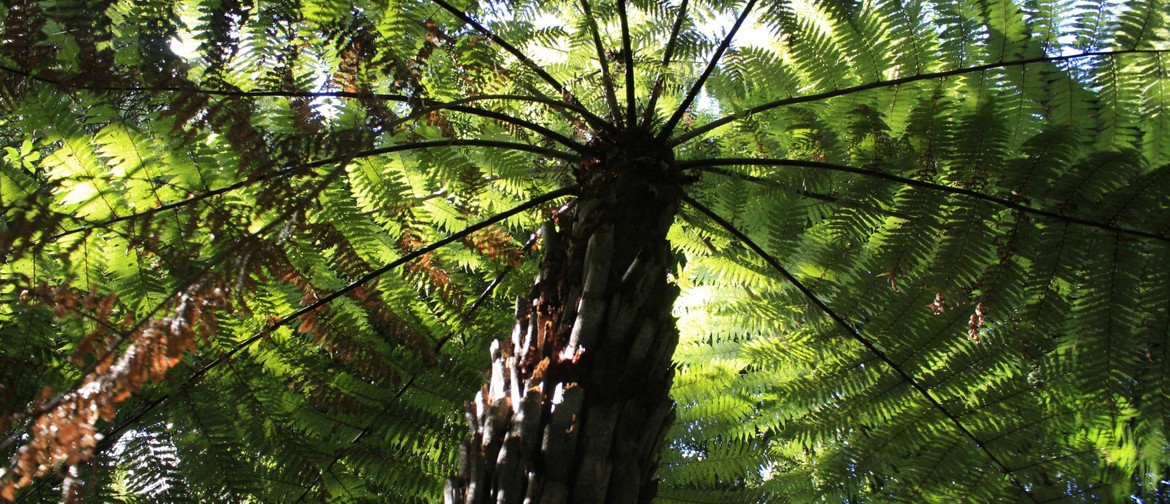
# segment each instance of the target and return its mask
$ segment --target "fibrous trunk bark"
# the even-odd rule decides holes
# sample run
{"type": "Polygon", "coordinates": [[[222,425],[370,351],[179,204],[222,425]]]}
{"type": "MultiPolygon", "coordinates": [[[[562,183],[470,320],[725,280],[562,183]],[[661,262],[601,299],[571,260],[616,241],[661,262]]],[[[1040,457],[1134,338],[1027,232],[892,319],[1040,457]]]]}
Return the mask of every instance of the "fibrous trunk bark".
{"type": "Polygon", "coordinates": [[[674,417],[673,404],[668,395],[673,375],[671,360],[679,335],[670,310],[679,290],[667,281],[666,270],[674,263],[665,237],[676,211],[683,181],[668,150],[655,147],[648,134],[628,134],[616,141],[596,141],[593,152],[575,169],[580,191],[577,201],[544,227],[545,256],[530,298],[518,300],[512,338],[491,344],[491,379],[469,405],[466,415],[472,432],[461,447],[459,476],[448,479],[444,500],[449,503],[622,503],[651,502],[658,490],[654,474],[665,435],[674,417]]]}

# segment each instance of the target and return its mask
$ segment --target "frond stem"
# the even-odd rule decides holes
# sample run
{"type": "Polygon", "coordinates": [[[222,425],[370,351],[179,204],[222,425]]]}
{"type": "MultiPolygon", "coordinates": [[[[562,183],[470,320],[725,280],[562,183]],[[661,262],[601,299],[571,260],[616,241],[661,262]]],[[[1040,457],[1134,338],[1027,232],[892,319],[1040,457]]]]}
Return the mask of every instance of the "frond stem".
{"type": "MultiPolygon", "coordinates": [[[[909,220],[909,216],[903,213],[888,210],[869,205],[865,205],[849,199],[840,198],[831,194],[819,193],[803,189],[793,190],[797,194],[812,199],[842,206],[861,209],[872,212],[884,214],[909,220]]],[[[706,173],[711,173],[752,183],[771,188],[785,189],[785,185],[773,180],[765,178],[712,166],[697,167],[696,170],[706,173]]]]}
{"type": "Polygon", "coordinates": [[[766,103],[730,114],[692,130],[666,142],[666,146],[673,147],[717,128],[757,113],[789,105],[816,101],[888,87],[894,87],[909,83],[926,80],[947,78],[972,73],[976,73],[994,69],[1071,60],[1090,57],[1110,57],[1127,54],[1164,54],[1170,50],[1145,49],[1093,52],[1056,56],[1049,56],[993,63],[945,71],[927,73],[871,83],[809,95],[782,99],[766,103]]]}
{"type": "MultiPolygon", "coordinates": [[[[470,320],[478,310],[508,274],[515,269],[511,266],[508,266],[498,274],[494,280],[488,285],[462,315],[463,320],[470,320]]],[[[373,419],[385,417],[389,413],[390,409],[413,384],[420,374],[416,370],[398,389],[393,396],[385,401],[385,405],[373,419]]],[[[308,493],[321,482],[322,474],[330,471],[340,459],[341,455],[335,455],[330,462],[305,489],[301,496],[294,502],[298,503],[303,502],[308,493]]],[[[370,421],[348,444],[355,445],[371,433],[374,419],[370,421]]],[[[532,234],[521,250],[522,255],[528,255],[536,244],[539,231],[532,234]]],[[[444,337],[439,339],[432,349],[436,354],[452,339],[453,333],[449,333],[444,337]]]]}
{"type": "Polygon", "coordinates": [[[684,19],[689,0],[682,0],[678,12],[665,48],[664,55],[654,83],[651,89],[650,96],[642,117],[641,126],[648,127],[653,118],[657,100],[661,94],[667,69],[674,52],[684,19]]]}
{"type": "MultiPolygon", "coordinates": [[[[578,113],[589,123],[606,121],[590,112],[582,106],[541,96],[505,94],[492,94],[478,95],[447,102],[437,102],[396,94],[332,91],[315,92],[305,91],[276,91],[270,90],[250,91],[173,86],[149,87],[85,86],[77,89],[107,92],[184,92],[203,95],[242,98],[261,98],[265,97],[288,98],[342,98],[364,100],[380,100],[407,103],[419,103],[424,109],[408,117],[412,119],[422,116],[421,112],[444,110],[456,110],[475,115],[490,117],[522,126],[547,136],[575,150],[582,148],[581,144],[533,123],[498,112],[472,107],[462,107],[468,103],[491,100],[528,101],[542,104],[557,109],[566,109],[578,113]]],[[[0,70],[22,76],[42,83],[60,85],[60,81],[37,75],[0,64],[0,70]]]]}
{"type": "Polygon", "coordinates": [[[423,149],[434,147],[452,147],[465,146],[492,147],[532,152],[572,162],[576,161],[576,156],[556,150],[521,143],[480,139],[452,139],[429,141],[413,142],[359,152],[354,154],[333,157],[308,163],[287,169],[275,171],[254,177],[217,189],[208,191],[184,200],[167,204],[151,209],[64,231],[49,238],[50,241],[74,234],[104,227],[121,222],[136,219],[179,208],[229,192],[250,186],[256,183],[275,178],[300,175],[322,166],[349,160],[402,151],[423,149]]]}
{"type": "Polygon", "coordinates": [[[577,186],[569,186],[536,197],[508,210],[501,212],[428,245],[420,248],[360,277],[349,284],[320,298],[316,301],[290,313],[272,322],[215,359],[200,367],[187,377],[185,382],[172,391],[147,403],[145,407],[108,431],[99,446],[103,443],[112,443],[116,437],[142,418],[154,408],[170,399],[177,392],[194,385],[213,369],[225,363],[241,351],[272,332],[352,291],[378,277],[396,268],[454,242],[465,238],[482,229],[505,220],[513,216],[557,199],[575,194],[577,186]]]}
{"type": "Polygon", "coordinates": [[[626,121],[629,125],[633,126],[636,120],[636,103],[634,61],[628,20],[626,0],[618,0],[618,9],[622,40],[622,57],[624,61],[625,71],[626,105],[626,121]]]}
{"type": "Polygon", "coordinates": [[[610,70],[603,42],[600,36],[600,30],[597,22],[593,15],[591,7],[588,0],[579,0],[588,26],[595,49],[602,75],[602,83],[611,114],[617,125],[621,127],[623,122],[614,87],[614,82],[610,70]]]}
{"type": "MultiPolygon", "coordinates": [[[[431,0],[436,4],[449,12],[491,40],[516,58],[525,66],[534,72],[557,92],[561,94],[567,102],[584,108],[579,100],[574,96],[570,90],[532,60],[516,47],[500,37],[466,13],[443,0],[431,0]]],[[[596,128],[616,132],[616,128],[606,120],[596,124],[592,119],[587,118],[592,126],[596,128]]]]}
{"type": "Polygon", "coordinates": [[[432,110],[440,110],[444,109],[467,113],[479,116],[493,119],[525,128],[551,139],[561,144],[582,154],[586,154],[588,150],[586,146],[550,129],[532,122],[509,115],[505,113],[471,107],[455,106],[442,106],[432,110]]]}
{"type": "Polygon", "coordinates": [[[319,161],[311,164],[321,165],[348,159],[358,159],[371,156],[403,151],[424,149],[434,147],[484,147],[508,149],[530,152],[570,162],[575,162],[579,160],[577,156],[554,149],[516,142],[484,139],[447,139],[412,142],[364,151],[340,157],[319,161]]]}
{"type": "Polygon", "coordinates": [[[857,174],[881,179],[901,184],[963,196],[1000,205],[1007,208],[1064,222],[1068,222],[1096,228],[1115,233],[1126,234],[1170,243],[1170,237],[1160,235],[1150,232],[1117,226],[1110,224],[1035,208],[1004,198],[968,189],[932,183],[903,177],[879,171],[821,162],[786,159],[760,158],[723,158],[719,159],[701,159],[681,161],[677,165],[683,169],[702,169],[713,166],[723,166],[746,165],[807,168],[857,174]]]}
{"type": "Polygon", "coordinates": [[[1005,463],[993,453],[953,414],[944,407],[941,402],[873,342],[831,308],[790,272],[781,265],[779,261],[729,222],[708,208],[684,193],[681,198],[688,205],[706,216],[728,232],[744,245],[757,254],[786,280],[795,287],[821,311],[831,318],[848,336],[863,345],[869,353],[875,356],[895,372],[898,376],[912,387],[933,407],[946,417],[962,435],[972,442],[996,465],[998,469],[1010,478],[1014,484],[1031,497],[1030,492],[1010,473],[1005,463]]]}
{"type": "Polygon", "coordinates": [[[743,23],[755,4],[755,0],[749,0],[730,30],[726,35],[708,63],[704,71],[690,89],[684,99],[663,127],[656,138],[656,142],[662,142],[669,138],[677,124],[688,109],[701,90],[705,82],[721,59],[724,53],[729,47],[734,36],[743,23]]]}
{"type": "MultiPolygon", "coordinates": [[[[193,275],[181,281],[174,294],[169,295],[136,321],[132,328],[117,331],[118,339],[108,350],[86,366],[67,390],[77,391],[99,364],[108,358],[131,336],[137,333],[162,310],[167,306],[171,299],[182,294],[199,283],[198,277],[209,270],[211,266],[206,266],[200,274],[193,275]]],[[[315,197],[330,184],[338,178],[343,171],[344,163],[315,185],[314,189],[291,205],[278,217],[254,234],[258,235],[264,234],[315,197]]],[[[39,406],[35,409],[22,415],[28,417],[40,416],[56,407],[69,393],[59,393],[52,399],[39,406]]],[[[12,443],[18,432],[0,442],[0,450],[12,443]]],[[[229,254],[218,254],[210,263],[217,264],[229,258],[229,254]]]]}

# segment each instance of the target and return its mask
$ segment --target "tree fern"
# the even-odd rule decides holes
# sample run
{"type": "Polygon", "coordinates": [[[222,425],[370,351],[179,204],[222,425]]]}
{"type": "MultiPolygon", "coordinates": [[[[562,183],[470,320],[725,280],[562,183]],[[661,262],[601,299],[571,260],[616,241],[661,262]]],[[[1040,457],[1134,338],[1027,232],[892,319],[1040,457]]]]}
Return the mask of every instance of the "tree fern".
{"type": "Polygon", "coordinates": [[[1166,498],[1168,273],[1167,6],[1163,1],[891,1],[473,2],[442,0],[375,2],[19,1],[0,7],[0,298],[1,496],[9,500],[433,502],[439,498],[566,498],[594,502],[1077,502],[1166,498]]]}

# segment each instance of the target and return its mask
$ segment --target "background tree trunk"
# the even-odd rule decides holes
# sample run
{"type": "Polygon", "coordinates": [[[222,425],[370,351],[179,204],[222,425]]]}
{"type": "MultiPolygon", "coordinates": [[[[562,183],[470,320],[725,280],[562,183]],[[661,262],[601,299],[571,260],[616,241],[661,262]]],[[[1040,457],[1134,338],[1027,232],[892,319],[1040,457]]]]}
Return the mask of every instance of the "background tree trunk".
{"type": "Polygon", "coordinates": [[[677,209],[681,181],[668,150],[648,148],[648,136],[630,135],[625,142],[601,143],[577,168],[580,196],[573,206],[544,227],[545,256],[530,299],[519,299],[511,340],[492,342],[491,382],[476,395],[466,414],[472,431],[461,447],[459,476],[449,479],[444,497],[447,503],[601,503],[651,502],[658,488],[653,476],[665,435],[675,416],[669,394],[673,373],[671,359],[679,335],[670,310],[679,290],[667,282],[666,270],[674,263],[665,237],[677,209]]]}

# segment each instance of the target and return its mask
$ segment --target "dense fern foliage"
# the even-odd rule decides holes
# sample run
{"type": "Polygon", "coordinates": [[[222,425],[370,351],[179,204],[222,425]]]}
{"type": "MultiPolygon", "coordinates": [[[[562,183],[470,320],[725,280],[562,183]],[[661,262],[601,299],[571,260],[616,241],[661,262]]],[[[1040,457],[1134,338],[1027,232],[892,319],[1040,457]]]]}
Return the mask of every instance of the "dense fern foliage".
{"type": "Polygon", "coordinates": [[[0,337],[0,497],[22,501],[168,502],[435,501],[455,466],[464,404],[483,383],[490,342],[510,334],[515,299],[531,285],[540,251],[538,229],[573,198],[572,168],[597,138],[649,127],[695,177],[671,233],[677,264],[679,343],[674,391],[678,417],[659,470],[661,502],[1071,502],[1170,499],[1170,9],[1164,1],[792,1],[463,1],[11,0],[0,11],[0,337]]]}

